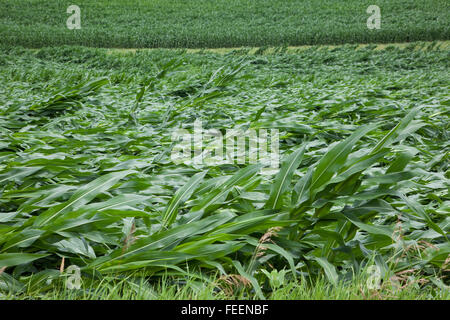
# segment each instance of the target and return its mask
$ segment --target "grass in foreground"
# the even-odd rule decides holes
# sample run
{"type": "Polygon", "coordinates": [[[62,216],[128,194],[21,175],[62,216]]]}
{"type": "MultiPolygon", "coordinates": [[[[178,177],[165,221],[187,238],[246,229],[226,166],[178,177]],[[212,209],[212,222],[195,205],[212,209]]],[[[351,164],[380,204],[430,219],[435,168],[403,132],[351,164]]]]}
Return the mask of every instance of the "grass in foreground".
{"type": "MultiPolygon", "coordinates": [[[[270,297],[264,270],[286,270],[286,283],[294,283],[307,274],[310,279],[321,278],[335,288],[350,275],[375,265],[383,278],[417,279],[414,290],[445,290],[437,296],[447,297],[450,246],[449,233],[448,161],[449,51],[437,49],[434,42],[400,49],[389,47],[384,50],[346,46],[332,49],[314,48],[288,53],[282,49],[266,54],[263,49],[251,55],[242,49],[222,55],[209,52],[192,54],[182,50],[152,50],[121,52],[75,47],[48,48],[37,50],[3,47],[0,57],[0,291],[9,297],[11,288],[25,289],[29,283],[46,283],[70,265],[78,265],[84,274],[117,275],[125,277],[137,270],[152,281],[168,275],[183,281],[192,269],[205,277],[216,273],[250,283],[248,297],[270,297]],[[281,169],[264,175],[259,166],[246,163],[174,163],[170,157],[174,141],[171,133],[181,126],[191,133],[195,119],[202,119],[204,128],[230,129],[279,130],[281,169]]],[[[318,281],[308,289],[321,288],[318,281]]],[[[93,289],[104,290],[103,286],[93,285],[93,289]]]]}
{"type": "Polygon", "coordinates": [[[348,0],[344,1],[324,0],[290,0],[286,1],[270,0],[193,0],[189,1],[145,0],[138,1],[120,0],[113,1],[103,0],[92,1],[80,0],[75,3],[81,8],[81,30],[67,30],[66,21],[70,15],[65,12],[71,3],[61,0],[48,1],[40,0],[3,0],[0,4],[0,43],[30,47],[40,47],[62,45],[83,45],[95,47],[138,48],[186,48],[301,45],[356,43],[381,43],[444,40],[449,40],[448,15],[450,11],[449,2],[445,0],[379,0],[375,2],[367,0],[348,0]],[[366,23],[370,15],[366,11],[369,5],[377,4],[381,10],[381,30],[368,30],[366,23]]]}
{"type": "MultiPolygon", "coordinates": [[[[19,292],[0,295],[0,299],[9,300],[25,300],[29,299],[38,300],[237,300],[247,300],[260,299],[251,288],[243,282],[236,279],[231,283],[226,283],[220,278],[211,279],[207,278],[164,277],[153,283],[143,275],[134,274],[127,276],[108,276],[98,281],[82,281],[80,289],[68,289],[64,284],[68,277],[55,281],[49,285],[30,282],[19,292]]],[[[369,287],[368,283],[372,281],[369,274],[364,273],[332,286],[326,278],[320,277],[313,280],[302,277],[297,281],[268,281],[264,283],[267,287],[265,298],[271,300],[437,300],[450,300],[450,291],[441,286],[423,285],[423,280],[412,277],[401,284],[387,280],[380,282],[380,286],[376,288],[369,287]]]]}

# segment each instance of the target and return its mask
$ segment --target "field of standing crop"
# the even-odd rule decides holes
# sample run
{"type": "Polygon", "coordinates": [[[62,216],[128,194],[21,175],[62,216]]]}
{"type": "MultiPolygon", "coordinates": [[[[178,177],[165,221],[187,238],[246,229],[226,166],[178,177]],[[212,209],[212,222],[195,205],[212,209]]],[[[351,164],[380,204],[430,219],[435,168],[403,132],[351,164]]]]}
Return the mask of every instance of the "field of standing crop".
{"type": "Polygon", "coordinates": [[[60,45],[81,45],[93,47],[121,48],[213,48],[251,46],[268,46],[359,43],[383,43],[421,41],[448,40],[450,35],[448,19],[450,11],[449,0],[348,0],[344,1],[328,0],[198,0],[181,1],[177,0],[118,0],[114,1],[104,0],[91,1],[87,0],[68,1],[64,0],[1,0],[0,5],[0,44],[18,45],[35,48],[60,45]],[[66,11],[71,4],[79,6],[81,13],[81,30],[67,30],[66,21],[70,15],[66,11]],[[381,29],[368,30],[366,23],[370,15],[366,11],[371,4],[381,7],[381,29]]]}
{"type": "MultiPolygon", "coordinates": [[[[450,253],[449,178],[449,51],[434,43],[418,44],[402,48],[388,47],[383,50],[348,45],[331,49],[318,47],[293,51],[281,49],[267,53],[262,49],[250,54],[244,49],[221,54],[204,51],[190,53],[185,50],[152,50],[122,51],[66,46],[33,50],[3,46],[0,56],[0,289],[2,295],[44,294],[64,285],[66,267],[74,265],[80,267],[84,285],[70,295],[84,294],[87,283],[109,277],[125,281],[140,281],[142,289],[169,275],[170,279],[201,279],[200,286],[210,285],[228,297],[239,291],[242,297],[270,298],[285,281],[322,279],[331,287],[344,284],[374,265],[383,281],[381,290],[421,290],[427,298],[448,297],[450,253]],[[196,119],[202,121],[203,130],[279,131],[280,170],[265,171],[262,164],[250,164],[252,154],[242,154],[244,162],[174,162],[172,155],[179,141],[172,136],[178,127],[193,134],[196,119]]],[[[370,297],[374,289],[367,286],[357,290],[370,297]]],[[[206,150],[213,143],[208,139],[203,145],[206,150]]]]}

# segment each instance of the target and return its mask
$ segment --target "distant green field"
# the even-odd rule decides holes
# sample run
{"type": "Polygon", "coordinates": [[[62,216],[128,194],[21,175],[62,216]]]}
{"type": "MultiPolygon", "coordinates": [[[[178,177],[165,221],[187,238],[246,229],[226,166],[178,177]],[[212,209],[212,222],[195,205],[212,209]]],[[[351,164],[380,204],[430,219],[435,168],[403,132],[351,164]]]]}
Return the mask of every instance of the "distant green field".
{"type": "Polygon", "coordinates": [[[378,43],[445,40],[450,38],[448,19],[450,8],[450,2],[446,0],[349,0],[345,1],[323,0],[291,0],[287,1],[271,0],[198,0],[184,1],[162,0],[143,0],[139,1],[119,0],[113,1],[101,0],[95,1],[79,0],[75,1],[9,0],[1,0],[0,5],[0,43],[10,45],[19,45],[27,47],[38,47],[68,44],[101,47],[139,48],[150,47],[183,47],[190,48],[252,46],[275,46],[313,44],[378,43]],[[66,21],[70,15],[66,12],[68,5],[77,4],[81,10],[81,30],[69,30],[66,26],[66,21]],[[366,21],[370,15],[366,11],[369,5],[379,5],[381,12],[381,29],[367,29],[366,21]]]}

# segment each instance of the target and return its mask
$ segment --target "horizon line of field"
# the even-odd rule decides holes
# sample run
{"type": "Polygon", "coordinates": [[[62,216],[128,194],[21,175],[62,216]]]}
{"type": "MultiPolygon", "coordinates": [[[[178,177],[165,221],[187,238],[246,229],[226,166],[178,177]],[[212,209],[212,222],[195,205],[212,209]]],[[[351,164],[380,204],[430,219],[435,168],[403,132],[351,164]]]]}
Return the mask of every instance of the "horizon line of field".
{"type": "MultiPolygon", "coordinates": [[[[350,43],[346,44],[314,45],[286,46],[270,46],[254,47],[250,46],[232,47],[202,48],[180,48],[176,47],[172,48],[159,47],[155,48],[154,47],[144,48],[116,48],[112,47],[108,48],[91,47],[97,49],[105,49],[111,52],[133,52],[147,50],[173,50],[175,51],[184,50],[188,53],[210,52],[215,53],[227,53],[246,49],[248,54],[254,54],[260,50],[263,49],[264,54],[276,53],[280,49],[286,50],[286,52],[294,52],[316,48],[325,49],[331,49],[347,47],[355,47],[355,49],[373,48],[373,50],[378,51],[384,50],[390,47],[393,47],[403,49],[412,47],[416,50],[422,50],[433,46],[433,49],[438,50],[446,50],[450,49],[450,40],[436,40],[434,41],[420,41],[404,42],[382,43],[364,43],[354,44],[350,43]]],[[[43,48],[37,48],[33,50],[39,50],[43,48]]],[[[79,46],[82,47],[90,47],[88,46],[79,46]]]]}
{"type": "Polygon", "coordinates": [[[311,49],[321,49],[328,50],[349,47],[353,47],[357,50],[371,48],[376,51],[380,51],[385,50],[391,47],[402,49],[413,47],[414,50],[421,50],[433,48],[433,50],[450,50],[450,40],[437,40],[433,41],[419,41],[405,42],[383,43],[365,43],[355,44],[319,45],[284,46],[274,46],[252,47],[248,46],[236,47],[199,48],[173,48],[169,47],[129,48],[101,47],[93,47],[81,45],[60,45],[36,48],[23,48],[32,51],[38,51],[50,47],[62,47],[66,46],[73,47],[82,47],[102,50],[106,50],[110,53],[134,53],[138,51],[170,50],[177,51],[181,51],[185,50],[188,53],[196,53],[207,52],[223,54],[241,50],[247,50],[247,54],[254,54],[263,49],[263,54],[267,54],[276,53],[282,49],[289,53],[293,53],[311,49]]]}

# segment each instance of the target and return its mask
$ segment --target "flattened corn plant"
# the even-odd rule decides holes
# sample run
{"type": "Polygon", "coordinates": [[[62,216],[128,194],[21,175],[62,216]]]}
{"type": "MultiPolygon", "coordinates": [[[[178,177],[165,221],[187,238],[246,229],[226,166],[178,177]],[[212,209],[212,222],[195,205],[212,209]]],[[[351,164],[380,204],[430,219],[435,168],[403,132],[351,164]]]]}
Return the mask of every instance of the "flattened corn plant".
{"type": "Polygon", "coordinates": [[[65,47],[36,51],[8,49],[0,57],[2,78],[0,85],[0,291],[22,292],[29,285],[44,290],[64,278],[64,270],[70,265],[80,266],[84,278],[127,274],[136,271],[152,280],[164,275],[219,274],[216,280],[229,284],[238,279],[262,298],[266,295],[265,275],[270,269],[284,270],[292,282],[300,276],[314,277],[324,275],[334,285],[372,264],[377,265],[383,277],[396,277],[405,283],[412,274],[423,280],[420,284],[446,286],[449,258],[448,137],[449,95],[444,70],[448,69],[448,50],[385,50],[344,48],[251,56],[237,51],[227,55],[163,51],[111,54],[104,50],[65,47]],[[192,122],[201,118],[208,128],[224,129],[237,126],[259,129],[280,129],[281,166],[274,175],[261,175],[262,164],[194,165],[173,163],[170,158],[172,148],[171,131],[180,126],[192,131],[192,122]]]}

